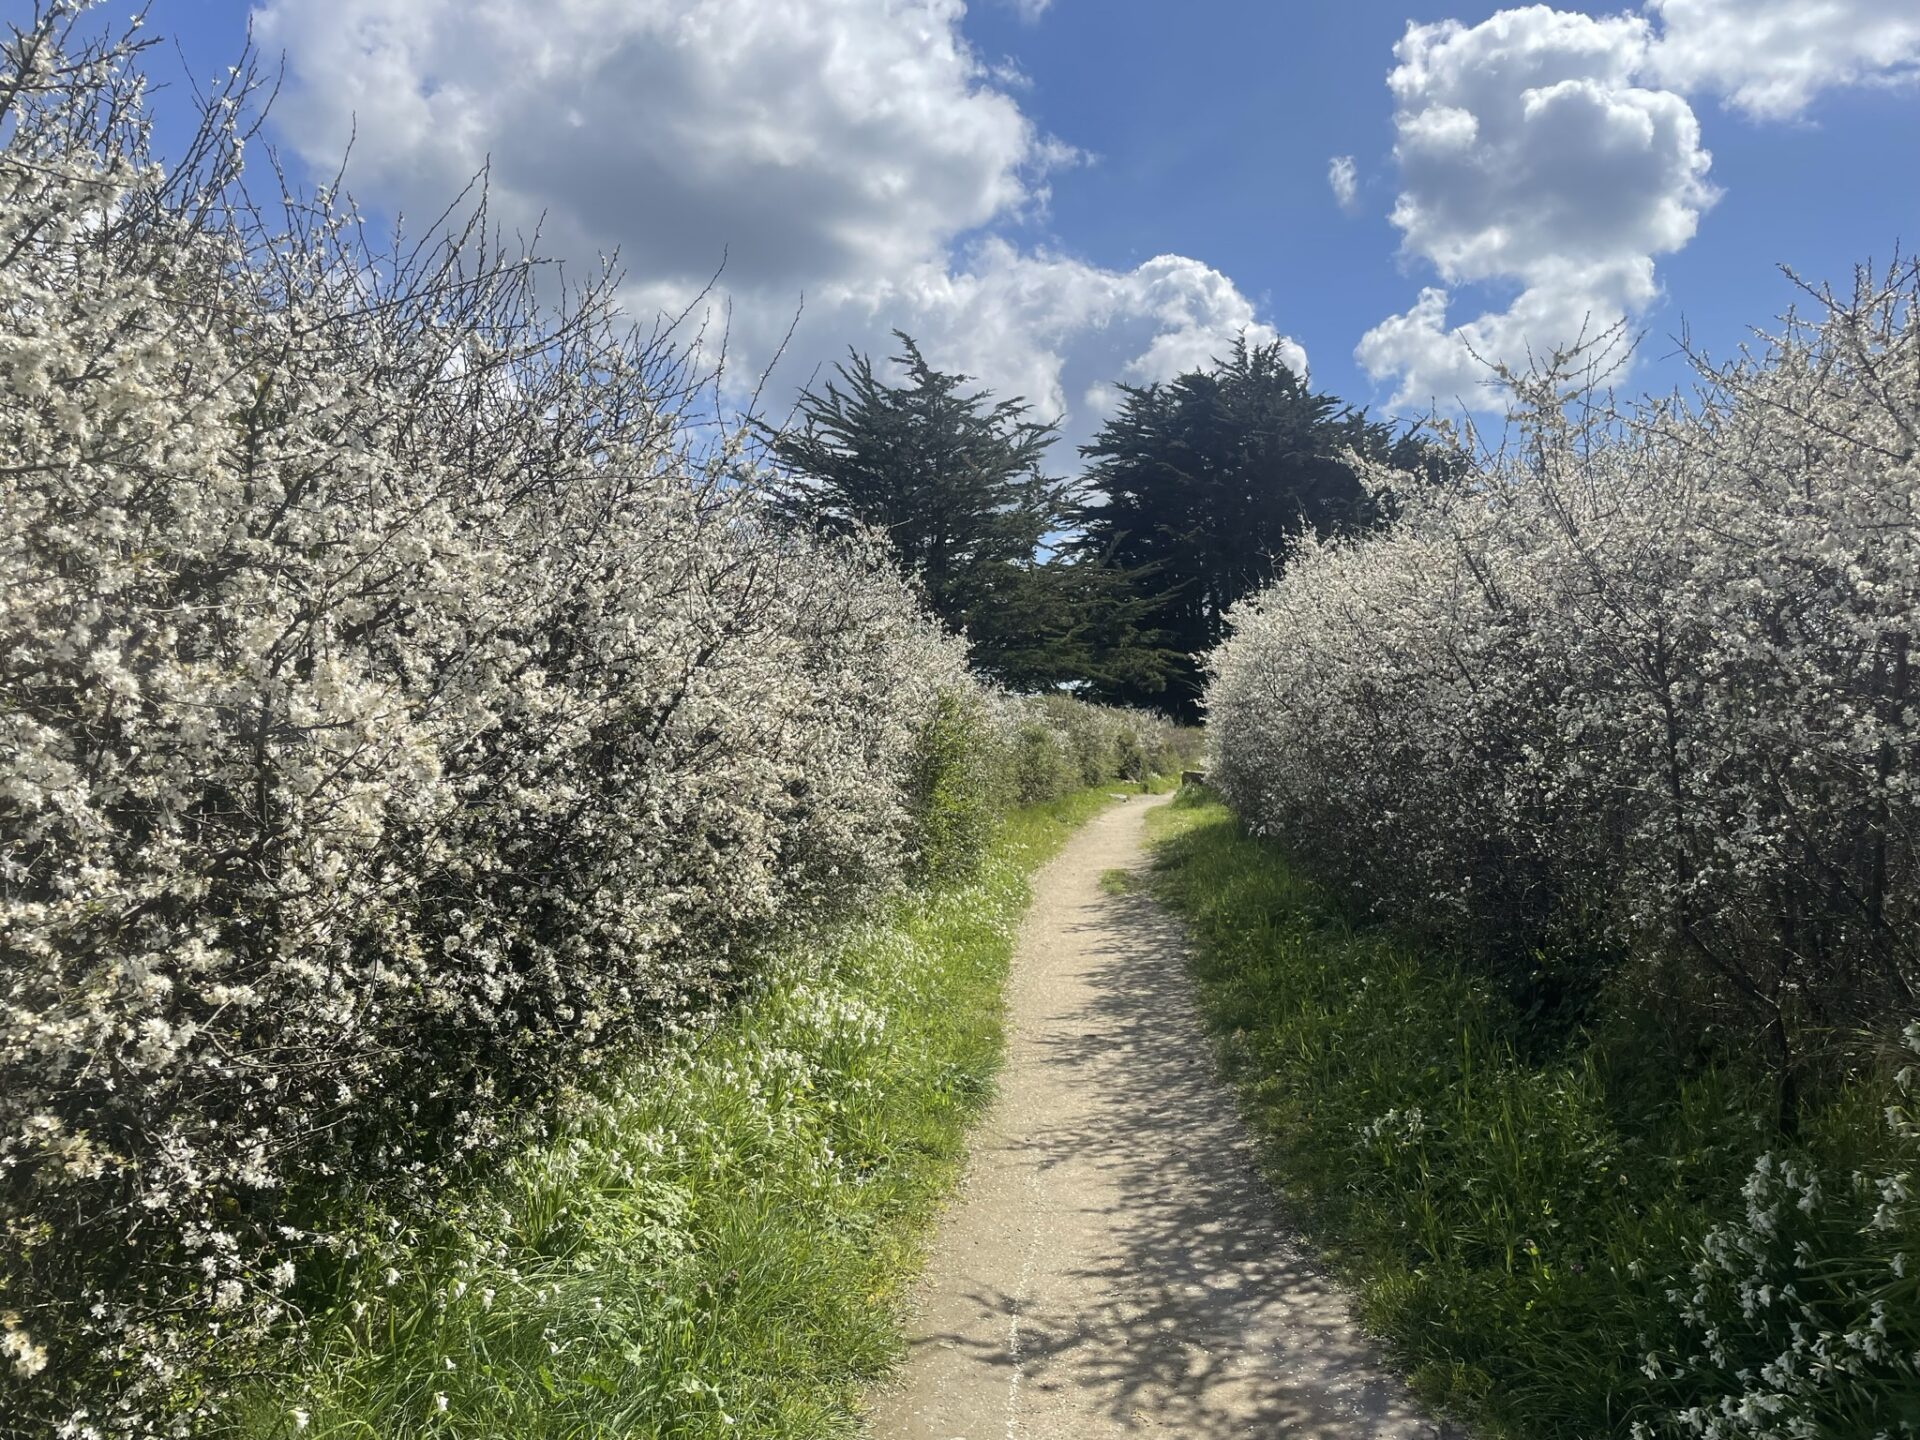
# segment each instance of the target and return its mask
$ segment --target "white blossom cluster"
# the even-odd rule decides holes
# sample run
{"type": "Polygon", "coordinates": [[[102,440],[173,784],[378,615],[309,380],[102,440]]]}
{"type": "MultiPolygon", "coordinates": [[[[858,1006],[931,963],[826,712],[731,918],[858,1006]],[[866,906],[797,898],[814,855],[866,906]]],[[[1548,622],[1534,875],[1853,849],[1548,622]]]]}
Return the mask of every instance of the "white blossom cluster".
{"type": "MultiPolygon", "coordinates": [[[[1817,292],[1818,309],[1726,368],[1704,371],[1696,399],[1617,408],[1594,385],[1595,349],[1561,357],[1514,383],[1516,429],[1437,484],[1372,472],[1394,521],[1373,539],[1303,542],[1278,581],[1233,614],[1234,633],[1214,656],[1208,706],[1213,775],[1240,814],[1380,912],[1471,946],[1514,986],[1552,984],[1588,997],[1614,985],[1678,1014],[1722,1022],[1771,1066],[1788,1126],[1815,1049],[1853,1035],[1856,1055],[1887,1044],[1920,1009],[1920,716],[1911,649],[1920,625],[1920,269],[1909,263],[1842,296],[1817,292]]],[[[1685,1300],[1699,1313],[1705,1367],[1783,1341],[1772,1371],[1730,1364],[1720,1376],[1730,1407],[1691,1415],[1682,1434],[1796,1436],[1847,1411],[1791,1401],[1826,1385],[1913,1386],[1915,1289],[1886,1268],[1914,1239],[1910,1132],[1885,1169],[1821,1184],[1892,1186],[1900,1198],[1882,1239],[1842,1252],[1875,1257],[1872,1277],[1758,1268],[1767,1214],[1835,1204],[1791,1168],[1756,1169],[1752,1223],[1716,1237],[1685,1300]],[[1898,1343],[1857,1296],[1904,1296],[1898,1343]]]]}
{"type": "Polygon", "coordinates": [[[303,1266],[360,1242],[329,1227],[359,1199],[391,1206],[530,1124],[542,1100],[648,1030],[671,1029],[730,991],[769,937],[845,909],[896,879],[916,845],[909,781],[920,736],[944,695],[979,696],[960,641],[941,634],[877,553],[801,540],[762,524],[750,466],[737,445],[683,420],[691,379],[664,345],[635,339],[613,306],[611,274],[577,287],[491,242],[483,217],[376,248],[349,204],[327,195],[264,212],[240,184],[248,74],[215,85],[201,132],[170,169],[149,159],[137,37],[96,37],[84,6],[51,0],[0,39],[0,1041],[0,1434],[96,1435],[183,1432],[203,1394],[197,1374],[245,1363],[251,1343],[295,1322],[303,1266]]]}
{"type": "MultiPolygon", "coordinates": [[[[1665,1432],[1700,1440],[1812,1440],[1837,1433],[1886,1438],[1916,1433],[1910,1397],[1920,1391],[1920,1109],[1915,1106],[1920,1022],[1906,1027],[1903,1066],[1893,1080],[1894,1102],[1881,1117],[1889,1146],[1875,1165],[1847,1172],[1825,1171],[1793,1153],[1759,1155],[1743,1189],[1745,1215],[1706,1234],[1693,1270],[1667,1291],[1698,1348],[1693,1354],[1647,1354],[1643,1367],[1650,1378],[1690,1377],[1714,1399],[1681,1407],[1668,1417],[1665,1432]]],[[[1635,1435],[1654,1433],[1643,1423],[1635,1435]]]]}

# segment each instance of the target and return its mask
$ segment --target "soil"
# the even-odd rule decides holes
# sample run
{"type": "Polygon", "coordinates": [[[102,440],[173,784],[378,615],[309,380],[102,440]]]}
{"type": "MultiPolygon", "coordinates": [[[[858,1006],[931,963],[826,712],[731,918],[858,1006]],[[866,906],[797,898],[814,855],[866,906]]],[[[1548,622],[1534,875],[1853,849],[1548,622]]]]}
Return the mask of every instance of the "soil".
{"type": "Polygon", "coordinates": [[[873,1440],[1068,1440],[1137,1435],[1435,1440],[1448,1433],[1425,1417],[1350,1315],[1349,1304],[1288,1229],[1256,1172],[1253,1154],[1190,999],[1182,927],[1135,887],[1101,883],[1106,872],[1142,868],[1145,812],[1160,801],[1137,796],[1097,816],[1037,878],[1009,980],[1008,1052],[996,1102],[978,1129],[967,1178],[938,1232],[909,1327],[911,1355],[897,1382],[875,1397],[869,1418],[873,1440]]]}

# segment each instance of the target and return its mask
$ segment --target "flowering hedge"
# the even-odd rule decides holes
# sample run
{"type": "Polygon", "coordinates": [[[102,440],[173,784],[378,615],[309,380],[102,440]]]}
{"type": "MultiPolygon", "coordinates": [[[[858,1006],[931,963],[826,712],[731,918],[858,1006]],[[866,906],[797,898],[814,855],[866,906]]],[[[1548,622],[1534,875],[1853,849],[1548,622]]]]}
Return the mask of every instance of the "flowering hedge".
{"type": "Polygon", "coordinates": [[[1883,287],[1868,286],[1814,323],[1796,322],[1762,354],[1716,373],[1697,407],[1664,404],[1623,413],[1562,395],[1552,374],[1523,384],[1525,440],[1451,484],[1414,488],[1376,472],[1401,513],[1386,536],[1359,544],[1307,543],[1280,582],[1239,611],[1236,636],[1216,655],[1211,710],[1220,781],[1243,814],[1286,834],[1394,913],[1517,942],[1516,953],[1568,935],[1585,950],[1664,970],[1644,978],[1738,1013],[1764,1030],[1782,1071],[1796,1067],[1795,1036],[1914,1014],[1920,975],[1920,727],[1908,650],[1920,619],[1920,330],[1912,265],[1883,287]]]}
{"type": "Polygon", "coordinates": [[[1763,1065],[1779,1092],[1764,1125],[1782,1147],[1755,1162],[1746,1221],[1706,1236],[1695,1275],[1673,1277],[1673,1298],[1700,1331],[1699,1357],[1648,1356],[1655,1372],[1691,1366],[1718,1377],[1675,1426],[1688,1435],[1798,1435],[1874,1412],[1867,1397],[1915,1393],[1912,1178],[1920,1169],[1906,1080],[1883,1080],[1912,1062],[1899,1033],[1920,1011],[1920,723],[1909,654],[1920,616],[1920,273],[1912,264],[1787,326],[1760,352],[1704,377],[1700,399],[1616,410],[1557,366],[1516,384],[1520,425],[1515,442],[1437,486],[1372,473],[1395,519],[1383,535],[1357,542],[1306,542],[1276,584],[1237,610],[1234,636],[1214,655],[1209,713],[1214,776],[1237,811],[1343,890],[1480,958],[1542,1022],[1573,1022],[1612,1005],[1662,1013],[1689,1045],[1763,1065]],[[1828,1169],[1789,1156],[1807,1105],[1858,1084],[1885,1090],[1886,1126],[1828,1169]],[[1820,1253],[1787,1243],[1794,1227],[1853,1238],[1820,1253]]]}
{"type": "Polygon", "coordinates": [[[218,1380],[298,1320],[302,1272],[358,1245],[351,1217],[428,1198],[451,1168],[537,1125],[543,1099],[731,992],[770,937],[842,912],[909,871],[937,828],[924,791],[928,737],[948,710],[999,707],[875,550],[810,542],[764,523],[752,471],[735,442],[685,419],[693,379],[666,344],[634,339],[606,274],[577,289],[490,242],[485,216],[382,250],[328,193],[268,217],[239,184],[247,73],[208,97],[206,124],[171,170],[148,158],[137,40],[84,31],[79,6],[54,2],[7,36],[0,72],[0,908],[0,1432],[94,1435],[186,1428],[217,1399],[218,1380]]]}

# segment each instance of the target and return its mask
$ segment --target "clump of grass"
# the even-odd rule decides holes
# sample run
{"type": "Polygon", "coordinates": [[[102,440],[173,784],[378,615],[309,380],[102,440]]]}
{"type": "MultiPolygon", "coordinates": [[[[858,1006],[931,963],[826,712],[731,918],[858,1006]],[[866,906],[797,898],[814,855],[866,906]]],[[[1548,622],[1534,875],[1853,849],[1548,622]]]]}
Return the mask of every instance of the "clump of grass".
{"type": "Polygon", "coordinates": [[[1550,1048],[1528,1043],[1526,1016],[1470,968],[1451,965],[1380,928],[1366,928],[1293,870],[1278,846],[1249,836],[1217,801],[1197,793],[1157,812],[1156,891],[1191,923],[1199,999],[1277,1188],[1358,1291],[1364,1320],[1394,1345],[1428,1399],[1472,1421],[1483,1436],[1890,1436],[1920,1433],[1920,1208],[1912,1199],[1916,1139],[1911,1077],[1894,1070],[1855,1077],[1810,1107],[1791,1146],[1774,1131],[1772,1086],[1759,1066],[1680,1055],[1657,1040],[1658,1024],[1618,1006],[1604,1027],[1550,1048]]]}
{"type": "Polygon", "coordinates": [[[817,952],[776,960],[751,996],[708,1028],[637,1063],[607,1090],[580,1098],[549,1140],[456,1197],[434,1227],[383,1237],[378,1265],[349,1266],[310,1303],[323,1310],[297,1372],[254,1386],[232,1413],[233,1431],[246,1436],[338,1440],[419,1436],[820,1438],[854,1433],[859,1395],[899,1355],[898,1300],[918,1268],[926,1225],[958,1172],[967,1125],[989,1098],[1001,1048],[1001,990],[1031,871],[1107,801],[1093,789],[1013,813],[1001,826],[975,879],[903,898],[817,952]]]}

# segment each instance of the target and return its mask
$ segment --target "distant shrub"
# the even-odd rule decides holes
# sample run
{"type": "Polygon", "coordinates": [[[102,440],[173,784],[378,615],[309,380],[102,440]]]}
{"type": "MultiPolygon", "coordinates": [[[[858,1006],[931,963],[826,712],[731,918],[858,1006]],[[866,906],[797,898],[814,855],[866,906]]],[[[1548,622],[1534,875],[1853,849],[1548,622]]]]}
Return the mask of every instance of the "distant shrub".
{"type": "Polygon", "coordinates": [[[1021,792],[1040,799],[1043,778],[1065,788],[1100,785],[1114,780],[1144,781],[1153,775],[1172,775],[1201,750],[1202,740],[1199,730],[1178,725],[1154,713],[1092,704],[1066,695],[1054,694],[1018,700],[1013,717],[1002,724],[1013,732],[1017,772],[1030,774],[1034,782],[1021,792]],[[1022,740],[1023,727],[1036,727],[1022,740]],[[1052,738],[1043,741],[1041,731],[1052,738]]]}
{"type": "Polygon", "coordinates": [[[1120,781],[1143,782],[1153,774],[1173,772],[1198,743],[1198,734],[1148,714],[1092,704],[1065,696],[1019,697],[958,690],[944,693],[916,738],[909,804],[915,826],[915,873],[923,879],[954,879],[968,875],[989,840],[1000,811],[1008,804],[1033,804],[1055,799],[1077,789],[1120,781]]]}
{"type": "Polygon", "coordinates": [[[1076,787],[1080,782],[1080,773],[1068,751],[1066,739],[1059,732],[1039,718],[1019,721],[1013,733],[1010,760],[1014,793],[1020,803],[1031,804],[1054,798],[1076,787]]]}
{"type": "Polygon", "coordinates": [[[1047,696],[1036,702],[1045,721],[1061,736],[1067,758],[1078,774],[1082,785],[1096,785],[1110,778],[1144,779],[1150,773],[1169,773],[1178,769],[1181,758],[1197,750],[1200,733],[1151,714],[1092,705],[1063,696],[1047,696]]]}
{"type": "Polygon", "coordinates": [[[908,805],[914,824],[912,871],[920,878],[935,881],[960,879],[973,873],[990,842],[1001,807],[1002,758],[996,738],[987,724],[986,706],[977,695],[949,689],[942,692],[917,733],[908,784],[908,805]]]}
{"type": "Polygon", "coordinates": [[[1110,732],[1103,712],[1096,707],[1080,704],[1067,696],[1044,696],[1036,703],[1042,717],[1061,737],[1066,755],[1081,785],[1095,785],[1111,773],[1110,732]]]}

